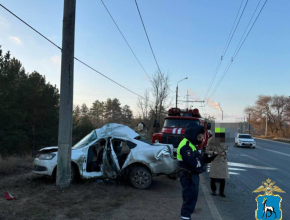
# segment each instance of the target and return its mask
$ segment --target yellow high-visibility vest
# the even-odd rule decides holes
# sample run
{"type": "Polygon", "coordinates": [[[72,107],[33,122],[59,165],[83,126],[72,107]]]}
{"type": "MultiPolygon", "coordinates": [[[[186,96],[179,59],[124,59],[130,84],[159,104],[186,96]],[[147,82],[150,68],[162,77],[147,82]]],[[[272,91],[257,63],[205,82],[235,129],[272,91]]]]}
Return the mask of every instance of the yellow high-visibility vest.
{"type": "Polygon", "coordinates": [[[183,161],[182,156],[180,153],[181,148],[186,145],[186,142],[189,141],[189,146],[191,147],[192,151],[196,151],[196,148],[188,139],[184,138],[180,143],[177,149],[177,160],[179,161],[183,161]]]}

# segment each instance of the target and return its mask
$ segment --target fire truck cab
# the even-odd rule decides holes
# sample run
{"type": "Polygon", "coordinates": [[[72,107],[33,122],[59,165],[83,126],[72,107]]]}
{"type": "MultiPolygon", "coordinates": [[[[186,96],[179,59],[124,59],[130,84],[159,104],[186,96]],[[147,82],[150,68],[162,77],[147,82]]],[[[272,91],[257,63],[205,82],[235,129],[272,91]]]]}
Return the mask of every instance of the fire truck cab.
{"type": "Polygon", "coordinates": [[[198,144],[198,149],[202,151],[206,146],[208,138],[209,138],[207,128],[207,123],[205,119],[201,117],[201,116],[198,109],[196,109],[196,108],[192,110],[186,109],[183,110],[178,108],[172,108],[168,110],[168,117],[166,117],[164,121],[164,125],[160,133],[154,133],[152,139],[152,143],[165,143],[172,144],[174,147],[174,155],[176,158],[176,150],[179,144],[184,137],[185,135],[185,128],[187,124],[192,123],[196,123],[196,124],[204,126],[206,131],[205,132],[203,141],[199,146],[198,144]]]}

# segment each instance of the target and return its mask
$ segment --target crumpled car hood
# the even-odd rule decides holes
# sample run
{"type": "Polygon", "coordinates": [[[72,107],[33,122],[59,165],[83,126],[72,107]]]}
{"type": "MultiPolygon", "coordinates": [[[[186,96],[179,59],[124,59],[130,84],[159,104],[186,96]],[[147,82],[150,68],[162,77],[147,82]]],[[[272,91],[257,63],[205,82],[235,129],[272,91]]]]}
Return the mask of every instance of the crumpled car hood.
{"type": "MultiPolygon", "coordinates": [[[[128,126],[120,124],[114,123],[108,123],[102,127],[95,130],[98,139],[112,136],[115,137],[132,139],[136,139],[140,138],[140,135],[130,128],[128,126]]],[[[59,146],[50,146],[52,147],[48,147],[40,149],[39,151],[57,151],[58,147],[59,146]]]]}
{"type": "Polygon", "coordinates": [[[95,130],[98,138],[105,137],[113,136],[114,137],[122,137],[127,138],[136,139],[140,137],[140,135],[133,130],[127,126],[121,124],[113,123],[109,123],[100,128],[95,130]]]}
{"type": "Polygon", "coordinates": [[[49,147],[46,147],[39,150],[40,151],[54,150],[57,150],[58,148],[58,146],[53,146],[49,147]]]}

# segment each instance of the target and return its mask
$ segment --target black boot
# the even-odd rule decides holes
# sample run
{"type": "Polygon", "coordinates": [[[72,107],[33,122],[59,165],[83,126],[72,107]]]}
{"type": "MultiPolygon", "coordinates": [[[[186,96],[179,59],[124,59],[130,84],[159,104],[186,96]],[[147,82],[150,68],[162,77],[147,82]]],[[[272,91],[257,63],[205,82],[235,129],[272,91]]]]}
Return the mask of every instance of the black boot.
{"type": "Polygon", "coordinates": [[[226,197],[224,193],[220,193],[218,194],[222,197],[226,197]]]}

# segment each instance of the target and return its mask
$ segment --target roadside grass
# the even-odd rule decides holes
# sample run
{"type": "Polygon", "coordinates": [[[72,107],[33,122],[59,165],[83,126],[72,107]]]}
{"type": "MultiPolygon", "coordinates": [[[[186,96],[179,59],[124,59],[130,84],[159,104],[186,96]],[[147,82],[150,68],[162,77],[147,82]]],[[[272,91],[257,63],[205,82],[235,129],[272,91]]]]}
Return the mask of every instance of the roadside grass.
{"type": "Polygon", "coordinates": [[[283,143],[286,143],[290,144],[289,142],[285,142],[285,141],[278,140],[276,136],[268,136],[266,137],[263,135],[258,136],[258,135],[253,136],[256,138],[267,139],[265,140],[270,140],[283,143]]]}
{"type": "Polygon", "coordinates": [[[276,136],[269,136],[265,137],[264,135],[254,135],[255,137],[264,139],[275,140],[276,138],[276,136]]]}
{"type": "Polygon", "coordinates": [[[33,169],[33,162],[34,158],[32,157],[27,156],[25,157],[18,157],[12,156],[14,157],[9,157],[4,159],[0,157],[0,176],[4,176],[16,174],[21,174],[32,171],[33,169]]]}

